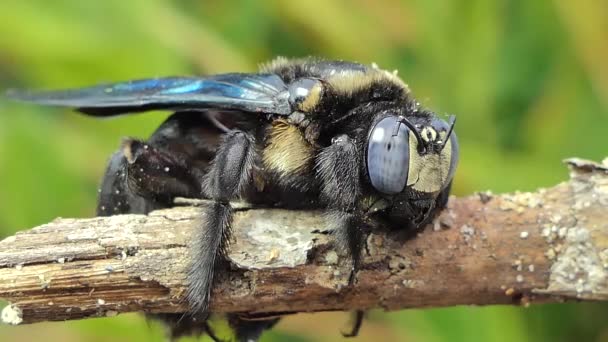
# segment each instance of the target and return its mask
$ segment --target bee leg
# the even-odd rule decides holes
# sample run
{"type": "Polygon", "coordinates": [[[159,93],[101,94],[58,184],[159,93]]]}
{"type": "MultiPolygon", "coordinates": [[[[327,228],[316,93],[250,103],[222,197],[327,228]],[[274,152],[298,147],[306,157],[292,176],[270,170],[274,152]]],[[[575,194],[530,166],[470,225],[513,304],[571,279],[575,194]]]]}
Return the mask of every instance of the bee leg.
{"type": "Polygon", "coordinates": [[[223,340],[219,338],[206,320],[201,322],[193,322],[184,318],[184,314],[174,313],[162,313],[158,314],[146,314],[146,319],[156,320],[161,322],[167,330],[167,341],[172,341],[170,342],[178,341],[181,337],[190,336],[197,338],[205,334],[214,342],[223,342],[223,340]]]}
{"type": "Polygon", "coordinates": [[[186,197],[199,198],[201,194],[201,182],[204,171],[211,159],[222,131],[215,127],[209,118],[199,113],[179,112],[172,115],[156,129],[147,142],[130,138],[124,140],[120,150],[113,154],[105,173],[100,191],[97,211],[100,216],[128,213],[147,213],[153,210],[172,206],[174,197],[186,197]]]}
{"type": "Polygon", "coordinates": [[[347,338],[354,337],[358,336],[360,328],[361,328],[364,316],[364,311],[362,310],[357,310],[352,313],[353,315],[352,320],[351,327],[350,331],[344,332],[343,330],[341,333],[343,337],[347,338]]]}
{"type": "Polygon", "coordinates": [[[345,134],[332,139],[332,144],[321,151],[318,156],[317,163],[317,176],[322,181],[321,190],[321,198],[327,206],[327,217],[334,236],[335,242],[339,250],[351,257],[352,265],[352,270],[349,282],[352,286],[355,279],[355,275],[359,267],[364,237],[363,223],[357,205],[361,192],[359,180],[359,159],[355,143],[345,134]]]}
{"type": "MultiPolygon", "coordinates": [[[[202,170],[210,158],[205,155],[193,156],[174,149],[188,147],[189,140],[198,139],[201,132],[194,130],[200,126],[205,128],[208,124],[204,121],[193,121],[192,115],[175,114],[162,124],[150,138],[149,142],[129,138],[123,141],[121,149],[112,155],[104,175],[99,193],[97,212],[98,216],[107,216],[116,214],[133,213],[145,214],[153,210],[172,206],[174,197],[200,197],[202,170]],[[191,131],[181,128],[189,123],[191,131]]],[[[212,140],[200,142],[203,146],[192,146],[196,148],[209,150],[214,148],[212,140]]],[[[213,132],[209,131],[206,136],[213,136],[213,132]]]]}
{"type": "Polygon", "coordinates": [[[127,182],[127,161],[120,149],[112,155],[105,172],[99,192],[96,212],[97,216],[109,216],[117,214],[134,213],[146,213],[156,208],[156,203],[141,197],[132,192],[129,188],[127,182]]]}
{"type": "MultiPolygon", "coordinates": [[[[335,243],[339,250],[351,257],[351,272],[349,278],[349,285],[353,285],[356,279],[356,275],[359,269],[362,249],[365,239],[364,225],[362,221],[362,215],[356,207],[361,194],[359,168],[360,166],[356,143],[345,134],[332,139],[332,144],[320,151],[317,161],[317,176],[322,181],[321,190],[322,199],[327,206],[327,216],[330,227],[333,232],[335,243]]],[[[361,326],[364,311],[356,311],[353,326],[350,332],[344,334],[344,336],[356,336],[361,326]]]]}
{"type": "Polygon", "coordinates": [[[142,197],[171,205],[173,198],[180,197],[199,198],[201,190],[201,171],[194,167],[188,156],[160,147],[156,147],[145,142],[133,139],[124,139],[122,146],[122,151],[127,161],[126,181],[131,191],[142,197]]]}
{"type": "Polygon", "coordinates": [[[446,207],[449,197],[451,182],[446,188],[439,193],[438,197],[434,200],[416,201],[414,207],[410,209],[412,211],[414,220],[412,222],[414,229],[418,229],[422,228],[433,221],[433,219],[446,207]]]}
{"type": "Polygon", "coordinates": [[[145,214],[153,210],[170,207],[174,197],[200,197],[200,182],[196,180],[192,170],[186,167],[187,162],[185,158],[181,161],[178,154],[155,148],[141,141],[128,139],[123,142],[123,148],[113,154],[106,170],[99,193],[97,211],[97,216],[106,216],[129,213],[138,213],[145,214]]]}
{"type": "Polygon", "coordinates": [[[449,195],[451,190],[452,182],[450,182],[441,192],[437,198],[435,206],[436,211],[440,211],[446,207],[449,197],[449,195]]]}
{"type": "Polygon", "coordinates": [[[196,231],[191,249],[192,261],[188,275],[189,286],[187,296],[194,315],[205,317],[208,313],[208,307],[216,269],[226,262],[225,254],[227,249],[233,212],[229,200],[238,196],[251,182],[251,176],[256,156],[253,137],[241,131],[235,130],[225,134],[218,147],[216,155],[208,172],[203,179],[203,194],[215,202],[204,208],[203,219],[200,229],[196,231]]]}
{"type": "Polygon", "coordinates": [[[276,317],[265,319],[256,319],[254,320],[243,318],[238,315],[228,315],[228,321],[230,326],[234,332],[236,338],[236,342],[251,342],[258,341],[261,335],[266,331],[274,327],[279,321],[281,317],[276,317]]]}

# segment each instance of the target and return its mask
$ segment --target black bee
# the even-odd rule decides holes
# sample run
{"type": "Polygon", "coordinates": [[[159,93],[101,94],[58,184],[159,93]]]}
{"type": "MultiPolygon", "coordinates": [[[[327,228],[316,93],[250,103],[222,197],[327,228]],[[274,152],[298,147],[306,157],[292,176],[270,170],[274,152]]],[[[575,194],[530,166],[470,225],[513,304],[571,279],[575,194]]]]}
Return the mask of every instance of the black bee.
{"type": "MultiPolygon", "coordinates": [[[[356,63],[308,58],[292,60],[279,58],[261,67],[260,73],[234,73],[203,77],[176,77],[140,80],[65,91],[9,93],[13,98],[41,104],[73,107],[85,114],[100,117],[153,110],[169,110],[176,111],[145,141],[128,138],[111,158],[102,183],[97,212],[100,216],[128,213],[147,213],[152,210],[172,206],[175,197],[211,198],[213,204],[203,209],[201,227],[192,240],[192,259],[187,296],[193,315],[204,318],[197,323],[180,321],[170,314],[162,317],[173,322],[173,335],[197,330],[212,335],[205,321],[216,272],[225,267],[232,216],[230,200],[240,197],[252,203],[296,209],[323,207],[338,250],[350,257],[351,265],[349,283],[354,285],[369,222],[383,222],[398,228],[418,229],[429,222],[446,204],[459,153],[453,117],[447,122],[425,109],[413,98],[407,85],[394,73],[356,63]]],[[[277,320],[253,322],[231,317],[240,339],[255,339],[277,320]]],[[[360,323],[360,314],[351,335],[355,335],[360,323]]]]}

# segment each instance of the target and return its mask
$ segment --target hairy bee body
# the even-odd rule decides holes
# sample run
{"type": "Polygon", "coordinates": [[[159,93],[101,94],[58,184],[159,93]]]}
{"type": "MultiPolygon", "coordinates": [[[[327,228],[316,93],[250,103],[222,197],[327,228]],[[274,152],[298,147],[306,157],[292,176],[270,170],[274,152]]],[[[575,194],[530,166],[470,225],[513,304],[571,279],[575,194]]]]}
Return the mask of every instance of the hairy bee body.
{"type": "MultiPolygon", "coordinates": [[[[190,283],[187,298],[191,305],[193,320],[171,315],[162,315],[162,319],[170,324],[173,337],[188,333],[213,333],[205,321],[217,270],[227,270],[227,253],[232,215],[230,200],[240,197],[256,204],[298,209],[307,208],[323,209],[338,250],[350,259],[350,284],[354,286],[357,272],[361,267],[361,253],[369,223],[381,222],[395,228],[420,228],[445,206],[458,158],[458,149],[453,118],[449,124],[423,108],[413,99],[407,86],[395,73],[356,63],[308,58],[292,60],[279,58],[261,67],[257,74],[226,74],[200,78],[174,78],[142,80],[74,90],[42,93],[13,93],[17,99],[51,105],[71,106],[88,115],[107,116],[165,108],[176,111],[146,140],[127,139],[111,158],[102,183],[97,213],[104,216],[125,213],[147,213],[154,209],[170,207],[176,197],[209,198],[213,204],[205,208],[200,229],[192,239],[192,262],[188,278],[190,283]]],[[[240,340],[257,339],[262,332],[276,323],[276,318],[252,322],[240,316],[231,316],[230,320],[240,340]]],[[[362,315],[358,314],[354,330],[349,335],[356,335],[362,315]]]]}

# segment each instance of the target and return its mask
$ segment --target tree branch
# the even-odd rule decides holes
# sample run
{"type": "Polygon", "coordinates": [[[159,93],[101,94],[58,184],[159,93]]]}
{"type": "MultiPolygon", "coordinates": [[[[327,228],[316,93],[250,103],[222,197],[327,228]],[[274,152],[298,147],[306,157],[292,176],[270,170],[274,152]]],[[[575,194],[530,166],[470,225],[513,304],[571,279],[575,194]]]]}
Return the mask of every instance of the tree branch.
{"type": "MultiPolygon", "coordinates": [[[[233,269],[223,275],[213,297],[212,312],[280,313],[377,308],[392,310],[414,307],[448,306],[462,304],[525,304],[569,299],[588,300],[608,300],[608,165],[573,159],[568,161],[572,179],[549,189],[496,196],[486,193],[463,198],[451,198],[448,207],[434,223],[409,240],[404,231],[374,233],[368,239],[362,268],[355,287],[347,287],[348,270],[331,246],[320,212],[240,207],[235,216],[233,241],[230,253],[233,269]]],[[[12,302],[2,311],[2,321],[13,324],[107,316],[134,311],[161,312],[184,312],[187,308],[184,298],[188,260],[188,245],[200,213],[198,208],[190,206],[152,212],[149,216],[133,215],[83,219],[59,219],[0,241],[0,297],[12,302]]]]}

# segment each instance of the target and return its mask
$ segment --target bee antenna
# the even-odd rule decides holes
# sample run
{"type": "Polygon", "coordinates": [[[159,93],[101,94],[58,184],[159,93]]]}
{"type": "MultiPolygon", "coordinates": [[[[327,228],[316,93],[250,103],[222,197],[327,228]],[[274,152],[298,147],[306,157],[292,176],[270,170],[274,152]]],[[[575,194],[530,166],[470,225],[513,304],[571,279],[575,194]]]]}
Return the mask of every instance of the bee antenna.
{"type": "Polygon", "coordinates": [[[397,123],[393,131],[392,136],[397,136],[400,125],[403,124],[407,126],[412,131],[416,138],[418,142],[418,151],[422,153],[427,150],[426,149],[426,145],[420,134],[417,129],[405,116],[402,115],[398,117],[397,123]]]}
{"type": "Polygon", "coordinates": [[[441,147],[440,151],[444,151],[443,150],[445,147],[450,138],[451,134],[453,133],[453,129],[456,121],[456,117],[454,115],[450,115],[449,121],[450,123],[450,128],[443,144],[441,147]]]}

